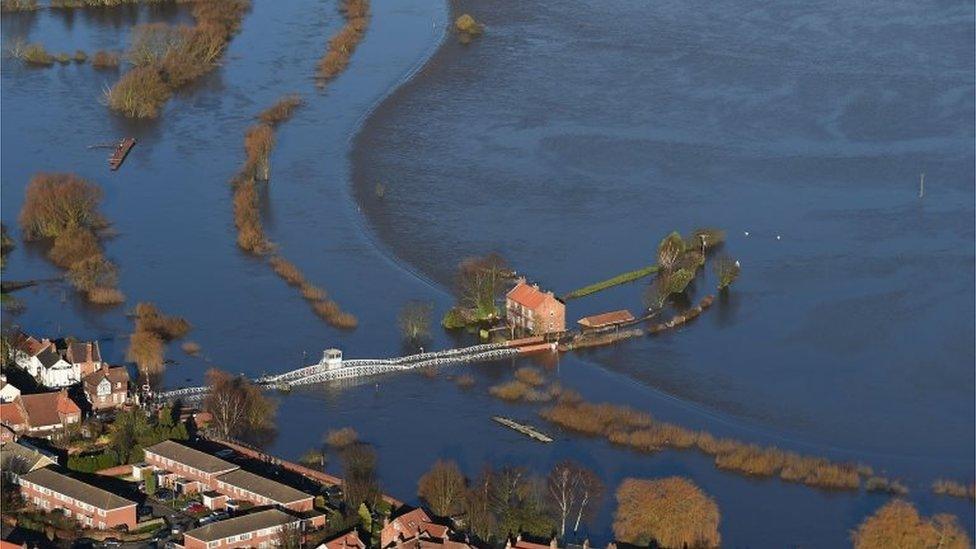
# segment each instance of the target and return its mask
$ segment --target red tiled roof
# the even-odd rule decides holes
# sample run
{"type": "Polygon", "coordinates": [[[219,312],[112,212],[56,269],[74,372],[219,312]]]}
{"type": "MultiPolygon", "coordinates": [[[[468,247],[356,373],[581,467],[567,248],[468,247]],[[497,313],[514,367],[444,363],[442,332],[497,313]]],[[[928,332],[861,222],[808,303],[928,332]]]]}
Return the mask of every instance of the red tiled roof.
{"type": "Polygon", "coordinates": [[[421,508],[417,508],[394,519],[384,527],[381,533],[381,542],[385,547],[398,539],[409,540],[425,537],[443,540],[447,538],[449,531],[449,527],[431,522],[430,516],[421,508]]]}
{"type": "Polygon", "coordinates": [[[20,402],[0,403],[0,422],[11,427],[23,425],[26,425],[27,423],[23,408],[21,407],[20,402]]]}
{"type": "Polygon", "coordinates": [[[92,342],[76,342],[69,345],[65,354],[67,361],[73,364],[85,362],[101,362],[100,350],[97,341],[92,342]]]}
{"type": "Polygon", "coordinates": [[[330,549],[357,548],[361,549],[365,547],[356,530],[354,530],[342,535],[338,536],[323,543],[325,548],[330,549]]]}
{"type": "Polygon", "coordinates": [[[520,280],[518,284],[511,290],[507,293],[506,298],[522,305],[530,309],[535,309],[545,301],[548,295],[532,285],[527,284],[524,280],[520,280]]]}
{"type": "Polygon", "coordinates": [[[46,339],[39,341],[31,336],[20,342],[19,347],[20,350],[26,353],[30,356],[36,356],[46,347],[52,343],[46,339]]]}
{"type": "Polygon", "coordinates": [[[98,385],[103,379],[107,378],[112,385],[111,392],[117,392],[127,390],[128,384],[130,377],[127,370],[124,366],[114,367],[103,366],[102,368],[89,375],[84,377],[82,381],[86,392],[93,394],[96,392],[98,385]],[[121,389],[116,389],[117,382],[123,384],[121,389]]]}
{"type": "Polygon", "coordinates": [[[23,395],[21,399],[30,424],[33,428],[62,424],[61,415],[80,414],[80,408],[67,396],[67,392],[63,391],[28,395],[23,395]]]}
{"type": "Polygon", "coordinates": [[[592,328],[596,328],[633,321],[635,317],[626,309],[603,313],[582,318],[578,322],[581,326],[592,328]]]}

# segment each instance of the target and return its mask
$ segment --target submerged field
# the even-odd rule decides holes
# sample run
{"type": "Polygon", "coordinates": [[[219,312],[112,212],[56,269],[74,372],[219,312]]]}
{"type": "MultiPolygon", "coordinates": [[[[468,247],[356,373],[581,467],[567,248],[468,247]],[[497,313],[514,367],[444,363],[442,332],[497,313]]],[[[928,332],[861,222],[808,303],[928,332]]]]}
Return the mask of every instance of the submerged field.
{"type": "MultiPolygon", "coordinates": [[[[38,69],[7,61],[2,66],[2,218],[12,229],[30,177],[38,171],[74,172],[104,189],[101,210],[114,233],[100,243],[119,270],[118,286],[131,302],[112,311],[89,306],[67,286],[50,282],[18,293],[25,310],[3,320],[37,333],[101,338],[106,357],[122,362],[131,325],[124,310],[143,300],[189,320],[201,351],[186,355],[173,347],[164,380],[170,386],[199,382],[210,365],[255,376],[315,361],[324,347],[341,346],[348,357],[379,357],[402,353],[395,317],[406,300],[431,300],[437,318],[451,306],[450,277],[459,258],[499,250],[517,270],[562,294],[652,264],[658,239],[671,230],[715,225],[729,230],[728,249],[743,261],[743,273],[728,297],[680,331],[541,362],[548,376],[595,402],[614,401],[688,428],[796,452],[870,464],[879,473],[904,480],[924,513],[952,512],[973,532],[971,502],[931,495],[928,484],[940,477],[971,481],[973,445],[973,130],[971,8],[892,3],[877,13],[855,5],[785,5],[744,13],[735,6],[666,4],[461,4],[486,26],[484,35],[463,46],[443,32],[451,17],[443,3],[414,1],[374,2],[368,28],[344,71],[320,88],[316,65],[347,22],[335,3],[257,1],[215,69],[173,94],[156,121],[131,121],[111,113],[98,98],[120,75],[77,63],[38,69]],[[290,92],[301,94],[305,104],[275,132],[271,181],[257,194],[261,226],[279,254],[359,317],[355,332],[323,324],[294,287],[237,247],[231,181],[243,162],[242,139],[256,114],[290,92]],[[87,146],[132,134],[140,141],[120,172],[107,171],[104,151],[87,146]],[[926,171],[926,198],[918,200],[918,173],[926,171]]],[[[433,379],[414,374],[282,395],[273,452],[296,459],[331,429],[352,425],[378,449],[383,487],[398,498],[413,499],[417,478],[438,457],[454,458],[472,476],[487,462],[526,464],[540,471],[569,456],[598,469],[609,486],[628,476],[688,475],[715,497],[722,511],[722,539],[737,546],[844,546],[850,530],[888,499],[886,495],[830,491],[717,471],[709,455],[667,450],[648,455],[546,424],[537,414],[542,405],[503,403],[487,394],[526,361],[468,367],[475,386],[461,389],[443,372],[433,379]],[[493,413],[535,423],[558,439],[543,446],[490,422],[493,413]]],[[[151,5],[105,10],[3,14],[3,37],[43,42],[49,51],[123,51],[136,22],[193,23],[187,9],[151,5]]],[[[618,307],[640,312],[646,277],[569,301],[568,320],[618,307]]],[[[6,259],[5,280],[59,276],[40,245],[21,243],[6,259]]],[[[600,545],[609,538],[609,505],[589,530],[600,545]]],[[[431,347],[451,347],[461,340],[436,330],[431,347]]],[[[710,273],[695,290],[699,296],[714,290],[710,273]]]]}

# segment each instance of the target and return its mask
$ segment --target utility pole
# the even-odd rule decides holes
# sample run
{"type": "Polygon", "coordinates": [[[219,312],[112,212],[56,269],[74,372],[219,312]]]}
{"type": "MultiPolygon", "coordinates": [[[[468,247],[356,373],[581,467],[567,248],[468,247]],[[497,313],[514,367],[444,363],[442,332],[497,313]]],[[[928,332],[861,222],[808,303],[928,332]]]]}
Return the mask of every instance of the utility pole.
{"type": "Polygon", "coordinates": [[[924,193],[925,189],[924,185],[925,181],[925,174],[924,172],[920,174],[919,193],[919,199],[924,198],[924,193]]]}

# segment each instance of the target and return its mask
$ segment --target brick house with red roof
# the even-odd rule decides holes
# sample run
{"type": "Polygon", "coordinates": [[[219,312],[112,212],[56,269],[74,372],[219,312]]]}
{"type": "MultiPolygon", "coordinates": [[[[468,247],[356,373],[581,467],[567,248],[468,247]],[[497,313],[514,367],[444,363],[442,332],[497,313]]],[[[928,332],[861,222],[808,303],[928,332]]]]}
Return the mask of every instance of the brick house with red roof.
{"type": "Polygon", "coordinates": [[[51,432],[62,428],[68,425],[80,423],[81,419],[81,410],[67,394],[66,389],[56,392],[24,395],[12,402],[0,404],[0,421],[18,435],[27,434],[45,436],[51,432]]]}
{"type": "Polygon", "coordinates": [[[509,325],[519,332],[539,335],[562,332],[566,330],[565,317],[565,304],[550,291],[543,291],[535,284],[529,285],[524,277],[519,279],[516,285],[506,295],[506,314],[509,325]]]}
{"type": "Polygon", "coordinates": [[[96,371],[88,375],[82,379],[84,392],[93,409],[97,411],[118,408],[127,402],[130,376],[125,366],[115,367],[110,367],[105,363],[101,363],[101,367],[96,371]]]}

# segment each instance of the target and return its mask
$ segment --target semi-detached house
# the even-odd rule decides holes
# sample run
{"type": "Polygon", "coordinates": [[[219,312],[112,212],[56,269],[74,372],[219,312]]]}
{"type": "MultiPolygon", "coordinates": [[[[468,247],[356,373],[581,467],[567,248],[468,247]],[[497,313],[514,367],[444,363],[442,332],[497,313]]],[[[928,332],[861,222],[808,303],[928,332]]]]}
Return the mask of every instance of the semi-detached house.
{"type": "Polygon", "coordinates": [[[61,510],[65,515],[76,520],[84,526],[91,528],[106,529],[122,526],[132,530],[136,528],[137,516],[135,502],[61,473],[48,466],[19,476],[19,483],[22,497],[45,511],[61,510]]]}

